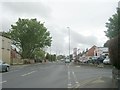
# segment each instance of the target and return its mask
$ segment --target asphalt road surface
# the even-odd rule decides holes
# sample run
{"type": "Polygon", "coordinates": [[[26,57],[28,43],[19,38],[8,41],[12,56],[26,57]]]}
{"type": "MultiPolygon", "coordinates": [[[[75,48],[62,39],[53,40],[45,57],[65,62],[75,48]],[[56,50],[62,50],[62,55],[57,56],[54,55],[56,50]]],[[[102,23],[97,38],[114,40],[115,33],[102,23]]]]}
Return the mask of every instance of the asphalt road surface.
{"type": "Polygon", "coordinates": [[[10,71],[8,72],[2,73],[2,80],[0,83],[2,84],[2,88],[111,88],[112,86],[111,81],[112,83],[112,68],[107,67],[101,68],[100,68],[93,66],[75,65],[72,64],[68,65],[70,64],[64,65],[66,64],[61,62],[58,62],[54,63],[38,64],[28,65],[18,66],[12,67],[10,71]]]}

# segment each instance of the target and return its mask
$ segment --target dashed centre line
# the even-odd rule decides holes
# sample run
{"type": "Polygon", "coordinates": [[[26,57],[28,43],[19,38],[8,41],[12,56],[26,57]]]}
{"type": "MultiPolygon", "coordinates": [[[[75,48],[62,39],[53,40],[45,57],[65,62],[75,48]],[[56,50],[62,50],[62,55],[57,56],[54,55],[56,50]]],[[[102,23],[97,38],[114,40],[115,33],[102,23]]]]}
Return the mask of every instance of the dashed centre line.
{"type": "Polygon", "coordinates": [[[3,81],[1,82],[0,83],[0,84],[5,83],[8,81],[3,81]]]}
{"type": "Polygon", "coordinates": [[[31,74],[37,71],[33,71],[22,75],[20,76],[26,76],[31,74]]]}

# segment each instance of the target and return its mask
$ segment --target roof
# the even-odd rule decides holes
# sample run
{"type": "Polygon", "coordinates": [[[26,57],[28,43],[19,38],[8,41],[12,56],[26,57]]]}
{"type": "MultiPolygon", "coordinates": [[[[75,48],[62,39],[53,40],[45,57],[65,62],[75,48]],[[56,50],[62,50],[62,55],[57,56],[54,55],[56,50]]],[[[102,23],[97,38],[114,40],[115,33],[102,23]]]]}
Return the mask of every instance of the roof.
{"type": "Polygon", "coordinates": [[[89,49],[88,50],[88,51],[91,50],[91,49],[97,47],[94,45],[89,49]]]}
{"type": "Polygon", "coordinates": [[[108,50],[108,47],[100,47],[99,50],[101,50],[105,52],[109,51],[108,50]]]}
{"type": "Polygon", "coordinates": [[[0,32],[0,36],[5,37],[9,39],[12,39],[10,37],[6,35],[6,32],[0,32]]]}

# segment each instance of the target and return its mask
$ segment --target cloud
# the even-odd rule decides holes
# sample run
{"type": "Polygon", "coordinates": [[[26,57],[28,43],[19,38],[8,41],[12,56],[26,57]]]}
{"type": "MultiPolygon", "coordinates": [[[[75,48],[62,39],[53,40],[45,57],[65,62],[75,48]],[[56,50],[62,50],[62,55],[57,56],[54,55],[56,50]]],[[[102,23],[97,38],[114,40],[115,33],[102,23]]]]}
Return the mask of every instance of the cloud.
{"type": "Polygon", "coordinates": [[[12,22],[7,19],[5,19],[3,20],[2,18],[2,31],[9,31],[10,27],[10,26],[12,22]]]}
{"type": "Polygon", "coordinates": [[[18,14],[22,15],[20,14],[24,15],[22,14],[32,16],[33,15],[37,15],[41,17],[47,18],[50,17],[51,13],[51,11],[50,7],[47,6],[39,2],[4,2],[2,3],[3,9],[5,12],[6,10],[12,13],[13,13],[13,16],[15,14],[20,15],[18,14]]]}
{"type": "Polygon", "coordinates": [[[0,4],[0,8],[1,6],[0,11],[0,15],[1,13],[0,19],[0,23],[2,24],[1,28],[2,26],[2,31],[8,31],[11,27],[10,28],[11,24],[14,24],[18,19],[19,18],[36,18],[40,21],[43,21],[44,22],[46,17],[46,19],[50,18],[51,14],[51,10],[50,7],[49,7],[44,4],[40,2],[3,2],[1,3],[0,4]]]}
{"type": "MultiPolygon", "coordinates": [[[[53,26],[49,26],[49,27],[51,34],[51,35],[53,39],[52,43],[51,50],[53,53],[60,53],[65,54],[69,53],[69,37],[68,39],[69,35],[68,28],[66,27],[67,28],[58,27],[57,25],[55,29],[53,26]]],[[[75,47],[81,48],[81,50],[85,50],[85,49],[90,47],[95,44],[97,44],[98,39],[97,38],[96,36],[92,35],[88,36],[84,36],[84,35],[78,33],[78,32],[70,30],[70,52],[73,53],[73,48],[77,48],[75,47]]],[[[48,52],[50,52],[50,48],[48,48],[48,52]]]]}
{"type": "Polygon", "coordinates": [[[71,31],[71,40],[78,43],[82,44],[86,44],[91,45],[92,44],[96,44],[97,41],[97,37],[93,36],[95,35],[85,36],[84,35],[71,31]]]}
{"type": "MultiPolygon", "coordinates": [[[[84,50],[93,46],[93,45],[102,46],[104,43],[106,39],[104,33],[105,29],[106,31],[105,24],[110,16],[111,16],[116,12],[117,2],[113,0],[110,1],[110,2],[107,0],[103,1],[92,0],[92,2],[85,0],[85,3],[84,0],[63,0],[65,1],[57,0],[59,1],[53,0],[40,0],[38,3],[37,0],[29,0],[33,2],[24,2],[19,1],[19,2],[12,0],[15,2],[5,2],[1,3],[2,5],[2,10],[0,19],[0,23],[2,20],[2,26],[4,31],[8,31],[9,28],[10,30],[10,25],[15,23],[18,19],[19,18],[37,18],[38,21],[45,22],[45,26],[47,27],[51,34],[53,40],[52,42],[51,51],[54,53],[58,53],[65,54],[69,53],[68,31],[67,27],[69,26],[70,28],[70,48],[72,54],[73,48],[77,47],[81,49],[82,50],[84,50]]],[[[50,52],[50,50],[48,47],[48,51],[50,52]]],[[[24,0],[26,1],[28,0],[24,0]]]]}

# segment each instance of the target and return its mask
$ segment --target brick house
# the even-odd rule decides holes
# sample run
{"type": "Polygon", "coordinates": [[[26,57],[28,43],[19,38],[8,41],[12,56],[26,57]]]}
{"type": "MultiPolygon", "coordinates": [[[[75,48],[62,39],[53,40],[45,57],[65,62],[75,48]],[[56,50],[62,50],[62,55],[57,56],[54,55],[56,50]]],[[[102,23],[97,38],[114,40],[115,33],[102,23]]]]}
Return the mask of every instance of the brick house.
{"type": "Polygon", "coordinates": [[[94,46],[93,46],[86,52],[86,56],[88,59],[93,56],[94,56],[94,52],[96,48],[95,44],[94,46]]]}

